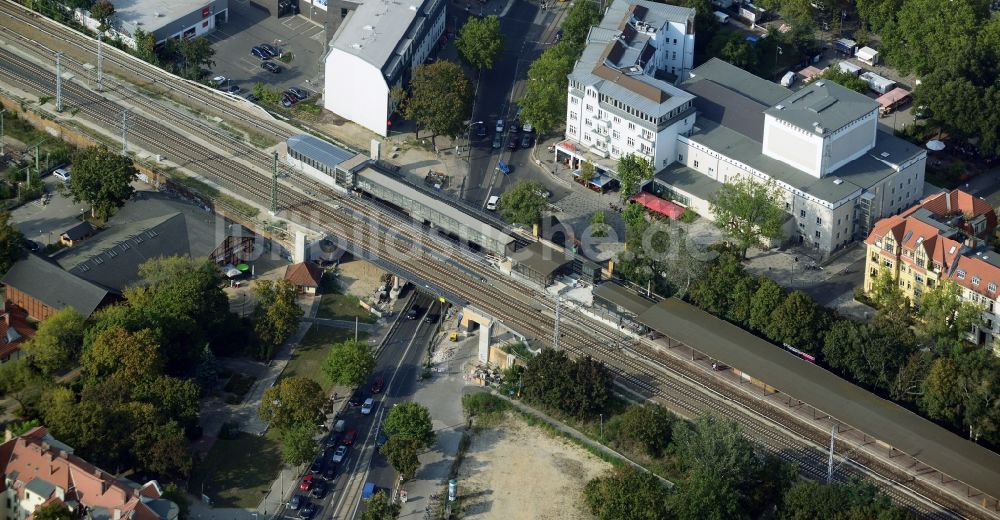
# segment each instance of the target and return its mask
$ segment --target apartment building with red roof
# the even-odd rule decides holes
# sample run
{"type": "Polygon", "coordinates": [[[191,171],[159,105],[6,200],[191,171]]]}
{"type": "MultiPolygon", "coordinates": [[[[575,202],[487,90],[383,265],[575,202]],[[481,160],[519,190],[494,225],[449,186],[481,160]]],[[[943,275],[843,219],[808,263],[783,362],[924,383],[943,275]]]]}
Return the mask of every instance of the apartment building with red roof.
{"type": "Polygon", "coordinates": [[[58,441],[43,427],[36,427],[18,437],[9,436],[0,449],[0,520],[30,520],[35,510],[41,506],[53,503],[62,503],[83,520],[178,520],[179,509],[176,504],[163,498],[160,486],[154,479],[141,486],[126,479],[120,479],[74,455],[72,448],[58,441]]]}

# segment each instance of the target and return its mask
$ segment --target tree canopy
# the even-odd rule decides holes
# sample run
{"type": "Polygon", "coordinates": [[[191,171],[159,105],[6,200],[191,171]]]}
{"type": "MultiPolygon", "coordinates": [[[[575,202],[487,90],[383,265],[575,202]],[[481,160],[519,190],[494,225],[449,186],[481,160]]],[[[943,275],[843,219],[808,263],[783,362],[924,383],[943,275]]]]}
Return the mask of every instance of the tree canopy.
{"type": "Polygon", "coordinates": [[[543,349],[539,354],[529,359],[523,377],[523,389],[522,394],[527,401],[548,407],[581,419],[589,419],[604,411],[611,396],[611,375],[603,364],[587,356],[573,361],[562,350],[543,349]]]}
{"type": "Polygon", "coordinates": [[[386,441],[379,451],[386,459],[393,468],[405,479],[411,479],[420,465],[418,455],[419,443],[409,438],[405,437],[393,436],[386,441]]]}
{"type": "Polygon", "coordinates": [[[74,520],[74,516],[67,506],[59,502],[54,502],[47,505],[43,505],[39,507],[32,513],[32,517],[37,520],[74,520]]]}
{"type": "Polygon", "coordinates": [[[365,509],[360,516],[360,520],[395,520],[398,516],[401,508],[401,504],[392,501],[384,491],[380,490],[365,501],[365,509]]]}
{"type": "Polygon", "coordinates": [[[504,219],[513,224],[522,224],[530,226],[539,223],[543,212],[548,206],[548,202],[544,195],[545,189],[540,183],[533,181],[519,181],[500,196],[498,207],[504,219]]]}
{"type": "Polygon", "coordinates": [[[131,196],[134,190],[131,183],[137,173],[132,159],[110,150],[104,146],[94,146],[81,150],[72,160],[72,173],[69,185],[75,201],[84,201],[92,205],[92,215],[105,219],[109,217],[113,211],[122,206],[131,196]]]}
{"type": "Polygon", "coordinates": [[[630,153],[621,156],[618,160],[617,171],[620,184],[620,189],[619,194],[623,203],[636,193],[643,182],[652,178],[654,173],[652,164],[645,158],[635,154],[630,153]]]}
{"type": "Polygon", "coordinates": [[[420,404],[412,401],[408,401],[392,407],[384,423],[384,429],[392,438],[409,439],[416,443],[417,448],[426,448],[432,445],[436,437],[433,428],[429,412],[427,408],[420,404]]]}
{"type": "Polygon", "coordinates": [[[260,354],[262,358],[269,358],[273,349],[280,345],[298,329],[300,319],[304,312],[296,301],[297,291],[294,285],[288,280],[283,279],[276,281],[263,279],[255,281],[254,290],[256,302],[254,313],[254,332],[262,348],[260,354]]]}
{"type": "Polygon", "coordinates": [[[649,473],[640,471],[627,464],[613,469],[605,475],[591,480],[585,485],[584,496],[591,513],[600,520],[670,520],[674,518],[668,508],[670,492],[657,477],[649,473]]]}
{"type": "Polygon", "coordinates": [[[864,518],[884,520],[908,520],[916,518],[906,509],[893,505],[888,497],[879,493],[872,483],[853,481],[847,484],[824,484],[811,480],[803,480],[796,481],[785,494],[777,517],[782,520],[797,520],[846,519],[864,518]]]}
{"type": "Polygon", "coordinates": [[[4,274],[19,260],[24,257],[25,253],[24,245],[25,239],[22,233],[16,229],[10,221],[11,215],[7,210],[0,212],[0,277],[4,274]]]}
{"type": "Polygon", "coordinates": [[[465,121],[471,112],[472,87],[462,68],[455,63],[445,60],[439,60],[433,64],[417,65],[411,83],[411,94],[406,102],[405,109],[406,117],[414,120],[418,124],[432,131],[433,135],[443,135],[454,137],[462,133],[466,129],[465,121]]]}
{"type": "Polygon", "coordinates": [[[83,333],[86,320],[72,307],[67,307],[58,311],[40,324],[34,337],[23,346],[24,351],[33,358],[33,362],[44,374],[50,374],[71,367],[79,358],[83,342],[83,333]]]}
{"type": "Polygon", "coordinates": [[[495,15],[482,18],[470,17],[460,31],[454,44],[462,59],[471,66],[480,70],[491,69],[502,50],[504,45],[504,37],[501,31],[499,18],[495,15]]]}
{"type": "Polygon", "coordinates": [[[376,361],[373,351],[363,342],[357,342],[352,339],[333,345],[323,364],[323,370],[328,379],[334,384],[355,387],[363,384],[375,366],[376,361]]]}
{"type": "Polygon", "coordinates": [[[91,17],[99,22],[99,31],[103,33],[111,28],[111,21],[116,12],[114,6],[110,0],[97,0],[90,8],[89,12],[91,17]]]}
{"type": "Polygon", "coordinates": [[[761,183],[747,177],[740,177],[721,186],[710,204],[711,210],[715,217],[715,225],[727,236],[734,240],[740,252],[740,257],[745,259],[749,247],[763,247],[767,245],[768,240],[783,238],[782,223],[785,217],[785,213],[780,204],[780,192],[773,182],[761,183]]]}
{"type": "Polygon", "coordinates": [[[315,429],[313,425],[309,423],[300,423],[286,427],[280,431],[281,441],[281,451],[284,462],[290,465],[298,465],[306,463],[312,460],[316,456],[318,447],[313,437],[313,433],[315,429]]]}
{"type": "Polygon", "coordinates": [[[313,424],[326,400],[322,389],[319,384],[305,377],[293,376],[280,379],[278,383],[265,391],[258,409],[258,413],[262,421],[278,429],[283,429],[299,424],[313,424]]]}
{"type": "Polygon", "coordinates": [[[867,82],[852,73],[842,70],[837,66],[829,66],[819,77],[823,79],[831,81],[847,88],[866,95],[870,88],[867,82]]]}
{"type": "Polygon", "coordinates": [[[922,342],[927,345],[934,345],[942,352],[961,347],[973,325],[980,323],[982,308],[960,297],[963,289],[951,280],[943,280],[934,287],[927,290],[921,296],[915,326],[915,331],[922,342]]]}

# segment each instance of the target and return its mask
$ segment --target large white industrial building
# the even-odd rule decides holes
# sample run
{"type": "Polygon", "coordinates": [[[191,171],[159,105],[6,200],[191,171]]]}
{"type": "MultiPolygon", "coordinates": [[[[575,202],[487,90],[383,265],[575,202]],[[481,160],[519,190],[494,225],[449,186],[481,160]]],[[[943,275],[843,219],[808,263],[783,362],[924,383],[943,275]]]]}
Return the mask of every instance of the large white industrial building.
{"type": "Polygon", "coordinates": [[[324,104],[325,108],[382,136],[387,136],[393,108],[389,93],[394,86],[406,84],[412,76],[414,68],[425,61],[444,31],[447,0],[368,0],[357,7],[342,23],[331,43],[331,48],[326,58],[324,104]]]}
{"type": "MultiPolygon", "coordinates": [[[[694,11],[642,1],[615,0],[600,25],[591,30],[586,49],[570,76],[565,140],[555,147],[556,160],[577,168],[582,160],[595,164],[598,182],[614,179],[618,158],[631,152],[650,160],[658,174],[643,190],[668,197],[710,219],[709,202],[722,184],[744,176],[777,185],[793,223],[792,240],[813,246],[823,256],[867,235],[876,220],[911,206],[923,193],[926,152],[917,146],[877,129],[878,106],[875,100],[831,82],[815,81],[796,93],[715,58],[690,71],[681,64],[655,57],[674,51],[657,46],[674,41],[672,36],[660,39],[661,31],[648,28],[678,24],[694,11]],[[679,77],[677,87],[663,80],[664,73],[679,77]]],[[[693,29],[684,48],[693,48],[693,29]]]]}

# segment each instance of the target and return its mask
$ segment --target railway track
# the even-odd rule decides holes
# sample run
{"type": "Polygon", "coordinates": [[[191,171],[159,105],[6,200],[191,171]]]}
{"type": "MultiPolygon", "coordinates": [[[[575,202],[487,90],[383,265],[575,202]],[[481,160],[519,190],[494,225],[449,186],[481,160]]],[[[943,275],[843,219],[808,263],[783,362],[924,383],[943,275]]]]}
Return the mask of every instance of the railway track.
{"type": "MultiPolygon", "coordinates": [[[[291,214],[335,236],[344,237],[375,255],[390,260],[408,272],[467,300],[539,341],[550,337],[554,322],[554,305],[509,279],[495,279],[496,286],[480,281],[496,274],[485,260],[458,246],[438,240],[412,222],[326,189],[317,192],[342,207],[336,210],[307,196],[312,190],[295,178],[279,187],[279,204],[291,214]],[[400,250],[418,252],[417,258],[398,256],[400,250]]],[[[662,401],[691,415],[713,413],[736,420],[764,449],[798,463],[801,472],[811,478],[825,479],[826,456],[820,449],[828,438],[820,431],[697,370],[690,365],[656,351],[648,340],[628,342],[626,349],[611,348],[621,339],[612,331],[575,312],[565,312],[560,345],[574,355],[590,355],[605,363],[626,387],[662,401]]],[[[148,151],[180,159],[175,163],[257,201],[270,200],[270,177],[255,168],[270,168],[270,156],[183,112],[171,110],[132,91],[115,86],[109,90],[140,110],[131,121],[130,138],[148,151]],[[214,150],[163,124],[170,121],[212,143],[214,150]]],[[[930,499],[927,489],[916,489],[899,471],[861,453],[850,455],[857,465],[844,464],[834,478],[843,481],[855,475],[872,479],[895,500],[930,518],[950,518],[957,515],[973,517],[983,513],[938,492],[930,499]]],[[[100,125],[117,128],[124,106],[71,81],[63,81],[64,106],[78,110],[100,125]]],[[[45,96],[55,91],[52,71],[3,49],[0,53],[0,73],[45,96]]],[[[851,454],[855,448],[840,440],[835,449],[840,454],[851,454]]]]}

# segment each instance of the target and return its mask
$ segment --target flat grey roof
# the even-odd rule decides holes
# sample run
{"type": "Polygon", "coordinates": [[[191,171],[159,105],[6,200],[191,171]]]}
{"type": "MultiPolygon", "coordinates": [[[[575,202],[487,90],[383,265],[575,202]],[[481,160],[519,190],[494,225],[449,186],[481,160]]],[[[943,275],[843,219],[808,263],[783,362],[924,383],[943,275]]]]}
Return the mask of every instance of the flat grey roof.
{"type": "Polygon", "coordinates": [[[385,73],[385,67],[397,53],[396,49],[412,42],[407,36],[410,28],[420,16],[426,20],[427,14],[425,7],[436,5],[440,0],[366,0],[357,7],[342,24],[331,43],[332,47],[346,53],[357,56],[385,73]]]}
{"type": "Polygon", "coordinates": [[[488,238],[502,244],[509,244],[514,242],[514,238],[500,230],[495,228],[479,219],[470,213],[444,200],[438,198],[409,184],[384,174],[371,166],[367,165],[357,173],[358,177],[379,185],[431,210],[437,212],[461,223],[469,229],[479,233],[488,238]]]}
{"type": "Polygon", "coordinates": [[[287,140],[287,144],[288,148],[322,163],[332,168],[354,157],[355,153],[336,146],[328,142],[308,134],[291,135],[287,140]]]}
{"type": "Polygon", "coordinates": [[[831,81],[819,80],[811,83],[806,87],[782,100],[764,112],[765,113],[807,131],[812,131],[821,126],[827,134],[838,130],[856,120],[875,111],[880,107],[875,100],[831,81]]]}
{"type": "Polygon", "coordinates": [[[764,113],[768,106],[753,99],[736,90],[710,79],[692,79],[683,84],[684,88],[689,92],[698,96],[693,103],[699,112],[699,116],[719,123],[757,141],[763,141],[764,113]]]}
{"type": "Polygon", "coordinates": [[[704,174],[679,163],[673,163],[654,176],[656,180],[674,187],[680,190],[695,196],[703,200],[711,200],[723,184],[715,180],[704,174]]]}
{"type": "Polygon", "coordinates": [[[48,499],[56,489],[56,486],[49,482],[37,477],[35,477],[26,484],[25,488],[29,491],[46,499],[48,499]]]}
{"type": "Polygon", "coordinates": [[[728,157],[744,163],[811,196],[832,203],[840,201],[861,189],[868,189],[896,171],[895,167],[926,152],[911,143],[880,131],[876,133],[876,146],[868,153],[843,166],[831,174],[821,178],[816,178],[785,163],[762,154],[762,144],[740,133],[705,118],[699,117],[689,139],[728,157]],[[838,179],[845,181],[837,184],[838,179]]]}
{"type": "Polygon", "coordinates": [[[642,324],[728,365],[744,371],[790,396],[805,402],[844,423],[881,440],[940,471],[994,497],[1000,497],[1000,455],[962,438],[892,402],[864,390],[814,364],[807,362],[760,338],[687,303],[672,298],[656,304],[638,318],[642,324]]]}
{"type": "Polygon", "coordinates": [[[690,72],[691,78],[680,85],[686,88],[687,84],[703,79],[707,79],[726,87],[748,98],[766,106],[771,106],[783,100],[794,92],[776,83],[768,81],[718,58],[712,58],[690,72]]]}
{"type": "Polygon", "coordinates": [[[145,31],[151,33],[156,31],[184,16],[196,11],[200,12],[202,8],[209,6],[211,2],[207,0],[114,0],[115,15],[120,21],[139,26],[145,31]]]}
{"type": "Polygon", "coordinates": [[[638,316],[642,314],[656,303],[620,285],[612,282],[606,282],[596,287],[593,291],[593,297],[605,300],[614,304],[632,314],[638,316]]]}
{"type": "Polygon", "coordinates": [[[107,290],[64,270],[59,266],[33,254],[28,254],[26,258],[15,263],[2,279],[2,283],[16,288],[54,309],[60,310],[66,307],[72,307],[84,317],[89,317],[109,294],[107,290]]]}
{"type": "Polygon", "coordinates": [[[510,256],[516,265],[523,266],[534,272],[538,273],[544,276],[548,276],[575,258],[569,251],[559,251],[541,242],[534,242],[514,252],[510,256]]]}

